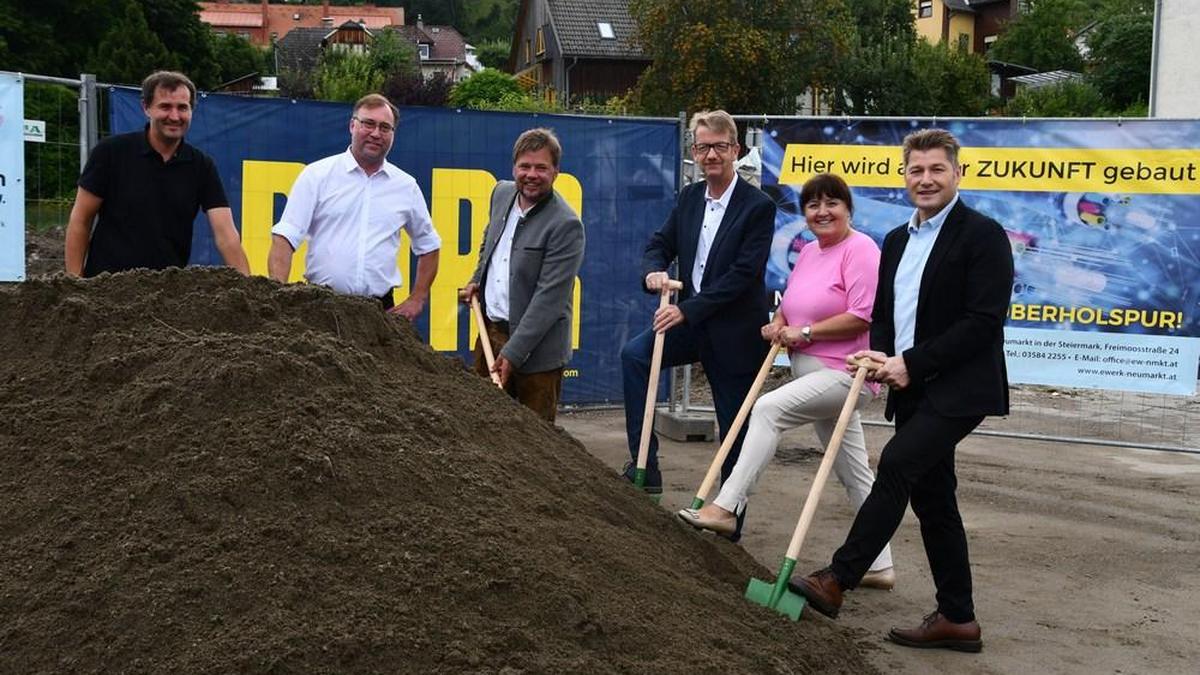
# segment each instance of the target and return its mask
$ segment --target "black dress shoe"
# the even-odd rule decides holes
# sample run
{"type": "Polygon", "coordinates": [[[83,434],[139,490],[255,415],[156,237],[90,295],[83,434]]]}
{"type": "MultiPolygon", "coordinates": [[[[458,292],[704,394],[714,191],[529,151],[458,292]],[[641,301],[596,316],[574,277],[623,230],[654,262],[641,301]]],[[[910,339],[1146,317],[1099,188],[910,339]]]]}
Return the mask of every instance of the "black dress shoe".
{"type": "Polygon", "coordinates": [[[924,618],[920,626],[909,629],[892,628],[887,637],[893,642],[905,646],[919,648],[940,648],[966,652],[977,653],[982,650],[981,631],[978,622],[953,623],[936,611],[924,618]]]}

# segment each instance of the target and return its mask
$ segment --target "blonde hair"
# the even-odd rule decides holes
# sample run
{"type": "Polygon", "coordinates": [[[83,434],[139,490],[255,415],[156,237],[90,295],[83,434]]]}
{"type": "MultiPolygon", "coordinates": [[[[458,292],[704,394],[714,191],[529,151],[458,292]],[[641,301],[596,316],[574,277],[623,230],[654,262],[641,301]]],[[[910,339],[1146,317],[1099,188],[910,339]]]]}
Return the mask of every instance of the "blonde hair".
{"type": "Polygon", "coordinates": [[[723,110],[714,110],[712,111],[699,111],[692,116],[689,126],[689,130],[694,138],[698,127],[704,127],[713,132],[726,134],[729,138],[731,143],[737,145],[737,129],[735,121],[730,114],[723,110]]]}

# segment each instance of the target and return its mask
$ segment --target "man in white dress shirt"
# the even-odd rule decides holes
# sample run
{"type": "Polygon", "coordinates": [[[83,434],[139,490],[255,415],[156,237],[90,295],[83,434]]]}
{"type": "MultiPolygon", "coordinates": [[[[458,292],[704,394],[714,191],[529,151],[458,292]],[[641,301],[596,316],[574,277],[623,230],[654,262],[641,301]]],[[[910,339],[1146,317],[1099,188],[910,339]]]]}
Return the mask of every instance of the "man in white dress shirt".
{"type": "Polygon", "coordinates": [[[341,293],[377,298],[388,311],[412,320],[424,310],[437,270],[441,241],[432,224],[426,202],[414,178],[385,159],[392,146],[399,112],[382,94],[368,94],[355,103],[349,126],[352,141],[347,151],[309,164],[295,181],[280,221],[272,229],[272,243],[268,260],[268,276],[285,283],[290,275],[293,254],[303,241],[308,240],[305,277],[311,283],[328,286],[341,293]],[[406,300],[394,306],[393,289],[403,284],[397,265],[401,229],[407,229],[413,252],[418,256],[416,280],[406,300]]]}

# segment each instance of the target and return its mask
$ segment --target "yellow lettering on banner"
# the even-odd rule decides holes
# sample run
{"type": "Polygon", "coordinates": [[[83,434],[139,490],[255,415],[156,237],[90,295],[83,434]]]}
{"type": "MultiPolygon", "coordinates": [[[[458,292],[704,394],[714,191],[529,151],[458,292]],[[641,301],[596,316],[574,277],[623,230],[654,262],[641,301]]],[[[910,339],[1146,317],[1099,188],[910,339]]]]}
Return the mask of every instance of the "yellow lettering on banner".
{"type": "MultiPolygon", "coordinates": [[[[1139,194],[1200,194],[1199,149],[1007,148],[971,147],[962,149],[960,156],[963,171],[962,190],[981,190],[1052,192],[1117,192],[1139,194]]],[[[902,153],[899,146],[809,144],[788,144],[781,164],[779,183],[799,185],[816,173],[829,172],[839,174],[853,187],[898,188],[904,187],[902,153]]]]}
{"type": "MultiPolygon", "coordinates": [[[[555,189],[575,212],[577,214],[582,215],[583,197],[582,187],[577,178],[570,174],[560,173],[555,182],[555,189]]],[[[573,289],[572,344],[572,349],[576,350],[580,347],[581,324],[581,304],[582,284],[581,280],[577,275],[573,289]]]]}
{"type": "MultiPolygon", "coordinates": [[[[431,188],[431,219],[442,240],[442,248],[439,255],[439,271],[432,287],[429,308],[431,346],[438,351],[453,351],[458,349],[458,335],[459,303],[457,291],[468,282],[476,266],[479,249],[489,218],[489,200],[496,181],[490,172],[473,169],[436,169],[432,171],[431,188]],[[468,245],[466,250],[460,250],[460,204],[465,201],[469,204],[470,214],[468,245]]],[[[477,333],[474,321],[469,319],[469,345],[474,345],[477,333]]],[[[407,261],[407,245],[401,256],[407,261]]],[[[463,314],[470,319],[470,312],[463,314]]]]}
{"type": "MultiPolygon", "coordinates": [[[[267,259],[272,240],[271,229],[274,223],[274,203],[276,194],[286,196],[305,165],[304,163],[248,160],[243,161],[241,236],[252,274],[265,276],[267,272],[267,259]]],[[[293,259],[290,282],[303,279],[306,244],[302,244],[293,259]]]]}

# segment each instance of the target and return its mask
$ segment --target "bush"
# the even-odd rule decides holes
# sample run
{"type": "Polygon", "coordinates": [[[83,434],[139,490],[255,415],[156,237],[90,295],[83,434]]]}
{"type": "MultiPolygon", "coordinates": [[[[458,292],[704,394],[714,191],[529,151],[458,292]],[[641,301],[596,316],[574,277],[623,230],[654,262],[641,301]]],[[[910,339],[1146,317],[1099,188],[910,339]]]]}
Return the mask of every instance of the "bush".
{"type": "Polygon", "coordinates": [[[314,78],[314,92],[320,100],[355,102],[365,94],[378,91],[383,83],[383,75],[375,69],[372,60],[369,56],[353,53],[326,52],[322,57],[314,78]]]}
{"type": "Polygon", "coordinates": [[[415,72],[403,72],[394,74],[385,81],[382,88],[382,93],[397,106],[423,106],[436,107],[445,106],[449,98],[452,84],[444,74],[438,72],[428,79],[415,72]]]}
{"type": "Polygon", "coordinates": [[[501,72],[493,68],[486,68],[456,84],[451,92],[449,101],[452,106],[479,108],[498,103],[507,94],[523,95],[523,91],[513,76],[501,72]]]}
{"type": "Polygon", "coordinates": [[[1089,117],[1103,115],[1104,100],[1098,89],[1087,82],[1068,81],[1059,84],[1032,89],[1024,89],[1008,103],[1006,114],[1010,116],[1045,117],[1089,117]]]}

